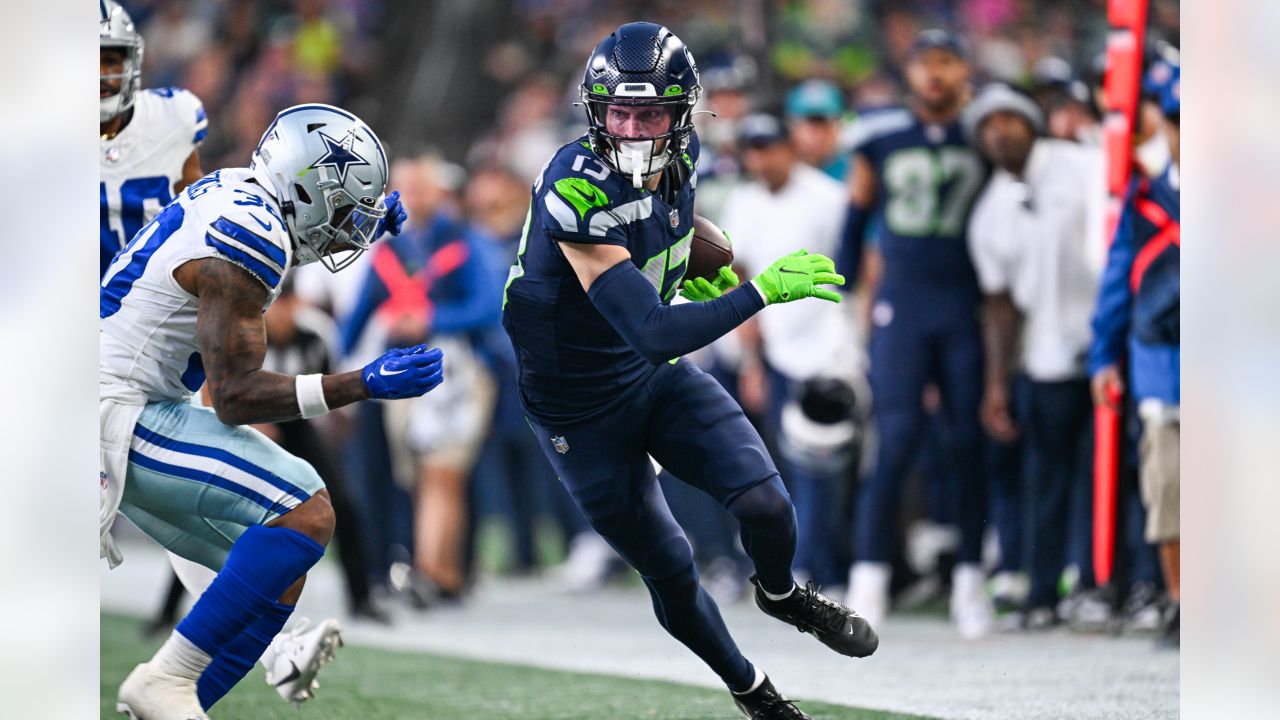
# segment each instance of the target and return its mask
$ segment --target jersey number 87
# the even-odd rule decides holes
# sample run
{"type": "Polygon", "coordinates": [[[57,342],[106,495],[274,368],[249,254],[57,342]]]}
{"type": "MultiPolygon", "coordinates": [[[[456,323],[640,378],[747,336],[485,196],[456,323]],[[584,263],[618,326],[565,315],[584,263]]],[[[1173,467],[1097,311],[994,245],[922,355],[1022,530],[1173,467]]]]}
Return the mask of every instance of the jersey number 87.
{"type": "Polygon", "coordinates": [[[899,236],[955,236],[961,233],[971,204],[982,178],[982,167],[971,151],[957,148],[943,147],[936,151],[925,148],[914,148],[891,154],[886,160],[883,173],[887,195],[884,216],[888,229],[899,236]]]}

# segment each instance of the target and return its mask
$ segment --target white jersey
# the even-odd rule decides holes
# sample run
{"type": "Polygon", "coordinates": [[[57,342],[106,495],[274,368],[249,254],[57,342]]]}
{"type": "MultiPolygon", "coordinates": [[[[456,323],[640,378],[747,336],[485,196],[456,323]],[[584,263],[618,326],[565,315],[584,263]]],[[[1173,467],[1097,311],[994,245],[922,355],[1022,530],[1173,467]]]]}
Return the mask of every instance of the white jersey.
{"type": "Polygon", "coordinates": [[[181,180],[184,163],[205,137],[208,125],[206,114],[200,100],[193,94],[181,88],[154,88],[138,92],[133,108],[133,115],[128,125],[111,139],[102,139],[100,149],[100,276],[116,253],[172,200],[174,187],[181,180]]]}
{"type": "Polygon", "coordinates": [[[123,386],[142,392],[149,402],[186,399],[204,383],[203,363],[198,350],[196,328],[198,299],[182,289],[172,275],[176,268],[193,259],[217,257],[237,265],[262,282],[269,292],[263,311],[277,297],[293,257],[293,248],[274,197],[253,180],[253,171],[241,168],[219,170],[190,185],[133,239],[110,265],[102,281],[100,295],[100,385],[103,392],[123,386]]]}

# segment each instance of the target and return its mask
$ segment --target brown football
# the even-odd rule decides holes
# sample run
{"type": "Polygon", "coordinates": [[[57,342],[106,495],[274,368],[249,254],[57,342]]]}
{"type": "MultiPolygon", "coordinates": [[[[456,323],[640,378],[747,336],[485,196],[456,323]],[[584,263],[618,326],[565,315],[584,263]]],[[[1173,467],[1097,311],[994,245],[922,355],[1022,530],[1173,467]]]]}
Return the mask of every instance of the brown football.
{"type": "Polygon", "coordinates": [[[702,277],[708,280],[714,280],[718,273],[719,268],[731,264],[734,258],[731,242],[721,229],[711,221],[695,214],[692,240],[685,277],[702,277]]]}

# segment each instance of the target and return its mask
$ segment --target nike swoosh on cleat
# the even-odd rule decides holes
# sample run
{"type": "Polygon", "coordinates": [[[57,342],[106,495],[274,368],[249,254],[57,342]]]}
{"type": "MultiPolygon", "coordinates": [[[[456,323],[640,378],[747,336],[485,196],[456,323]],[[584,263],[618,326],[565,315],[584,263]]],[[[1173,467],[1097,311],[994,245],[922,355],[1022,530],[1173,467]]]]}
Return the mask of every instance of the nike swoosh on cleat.
{"type": "Polygon", "coordinates": [[[282,679],[274,684],[275,687],[279,687],[284,684],[292,681],[300,677],[301,673],[296,664],[290,661],[290,665],[292,669],[291,672],[282,679]]]}

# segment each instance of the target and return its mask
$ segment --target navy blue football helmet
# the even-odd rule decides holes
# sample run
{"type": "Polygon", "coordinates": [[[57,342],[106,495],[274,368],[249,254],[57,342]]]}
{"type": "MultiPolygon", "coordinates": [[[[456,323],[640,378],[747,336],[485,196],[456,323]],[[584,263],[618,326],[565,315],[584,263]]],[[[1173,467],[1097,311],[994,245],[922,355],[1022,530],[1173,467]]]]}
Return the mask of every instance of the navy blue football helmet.
{"type": "Polygon", "coordinates": [[[588,60],[580,90],[589,123],[588,136],[592,149],[608,167],[632,179],[637,188],[647,179],[661,172],[685,152],[693,130],[692,111],[702,91],[694,58],[683,42],[666,27],[650,22],[633,22],[621,26],[596,46],[588,60]],[[667,111],[672,119],[667,133],[649,137],[621,137],[606,130],[607,108],[612,105],[654,106],[667,111]]]}

